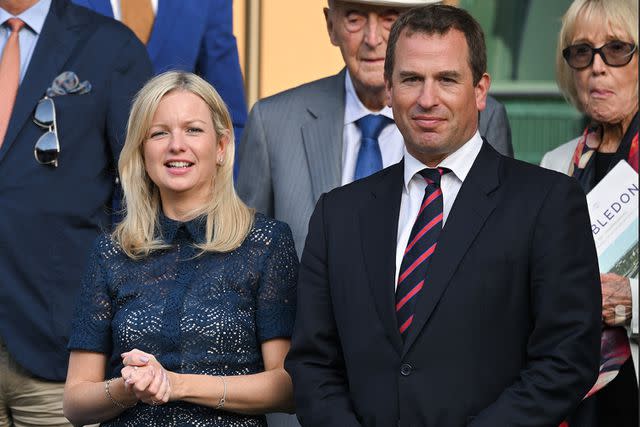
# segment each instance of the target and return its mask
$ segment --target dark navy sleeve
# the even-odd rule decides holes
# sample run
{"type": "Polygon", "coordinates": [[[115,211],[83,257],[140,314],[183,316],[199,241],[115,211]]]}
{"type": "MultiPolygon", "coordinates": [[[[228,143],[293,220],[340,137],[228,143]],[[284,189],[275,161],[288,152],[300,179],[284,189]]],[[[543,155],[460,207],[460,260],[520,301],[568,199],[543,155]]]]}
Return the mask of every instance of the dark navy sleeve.
{"type": "Polygon", "coordinates": [[[290,228],[285,223],[278,223],[278,227],[273,229],[273,237],[270,243],[271,249],[265,262],[259,285],[257,300],[257,335],[260,342],[279,337],[290,337],[292,333],[296,307],[296,287],[299,264],[290,228]]]}
{"type": "Polygon", "coordinates": [[[89,261],[82,280],[81,294],[77,304],[72,325],[72,332],[68,346],[68,350],[84,350],[108,354],[112,353],[111,322],[113,314],[112,303],[110,296],[104,255],[112,245],[110,237],[102,234],[97,240],[90,256],[89,261]]]}

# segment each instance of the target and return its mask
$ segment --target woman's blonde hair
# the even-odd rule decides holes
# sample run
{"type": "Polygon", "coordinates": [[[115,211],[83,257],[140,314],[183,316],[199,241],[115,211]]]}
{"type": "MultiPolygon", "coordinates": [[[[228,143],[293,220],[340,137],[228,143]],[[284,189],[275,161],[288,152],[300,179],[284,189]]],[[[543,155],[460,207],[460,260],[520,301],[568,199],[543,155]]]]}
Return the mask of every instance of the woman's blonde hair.
{"type": "Polygon", "coordinates": [[[579,19],[589,22],[601,21],[615,30],[619,30],[625,33],[619,35],[632,38],[624,41],[632,41],[637,47],[638,43],[638,0],[575,0],[571,5],[563,17],[562,24],[558,40],[556,54],[556,81],[565,98],[579,110],[584,113],[584,107],[579,100],[572,70],[563,58],[562,51],[571,44],[576,32],[576,24],[579,19]]]}
{"type": "Polygon", "coordinates": [[[129,257],[136,259],[148,255],[151,251],[168,247],[158,234],[161,205],[159,190],[149,177],[145,169],[143,147],[154,115],[162,98],[170,92],[187,91],[200,97],[209,108],[217,138],[228,138],[222,164],[218,166],[215,176],[210,177],[214,185],[209,203],[200,210],[193,212],[193,216],[206,215],[206,228],[205,241],[197,245],[202,251],[219,252],[228,252],[239,247],[247,235],[253,223],[254,211],[246,206],[235,193],[233,181],[234,139],[232,122],[228,111],[222,99],[213,87],[195,74],[175,71],[169,71],[154,77],[135,96],[128,122],[126,140],[118,162],[118,168],[124,194],[124,219],[116,227],[113,233],[113,237],[129,257]]]}

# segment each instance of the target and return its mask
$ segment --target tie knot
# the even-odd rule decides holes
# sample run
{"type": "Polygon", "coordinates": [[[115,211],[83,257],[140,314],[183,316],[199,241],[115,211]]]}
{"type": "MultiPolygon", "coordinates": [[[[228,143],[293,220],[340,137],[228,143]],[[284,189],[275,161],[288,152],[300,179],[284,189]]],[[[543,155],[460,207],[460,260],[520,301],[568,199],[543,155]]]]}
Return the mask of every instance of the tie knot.
{"type": "Polygon", "coordinates": [[[379,135],[386,125],[393,121],[387,117],[383,115],[379,115],[369,114],[357,120],[356,123],[360,130],[362,134],[362,138],[377,139],[379,135]]]}
{"type": "Polygon", "coordinates": [[[14,33],[18,32],[25,24],[25,22],[18,18],[10,18],[4,22],[6,23],[6,24],[11,30],[14,33]]]}
{"type": "Polygon", "coordinates": [[[440,186],[441,177],[445,174],[449,172],[449,169],[445,168],[435,168],[433,169],[429,168],[425,168],[418,172],[424,178],[427,183],[427,185],[431,185],[440,186]]]}

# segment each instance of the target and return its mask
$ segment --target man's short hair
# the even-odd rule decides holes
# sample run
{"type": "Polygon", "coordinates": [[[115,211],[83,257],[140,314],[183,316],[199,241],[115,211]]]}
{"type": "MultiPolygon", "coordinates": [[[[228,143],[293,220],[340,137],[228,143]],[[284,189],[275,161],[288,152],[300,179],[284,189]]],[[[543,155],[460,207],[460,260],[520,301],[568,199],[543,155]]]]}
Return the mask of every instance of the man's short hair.
{"type": "Polygon", "coordinates": [[[452,6],[437,4],[413,8],[402,14],[394,24],[389,36],[384,69],[385,80],[391,82],[395,59],[395,47],[402,32],[406,30],[406,35],[410,36],[416,33],[430,35],[436,34],[443,35],[454,29],[462,32],[465,36],[469,53],[469,64],[472,71],[474,87],[486,71],[486,50],[484,34],[480,25],[469,13],[462,9],[452,6]]]}

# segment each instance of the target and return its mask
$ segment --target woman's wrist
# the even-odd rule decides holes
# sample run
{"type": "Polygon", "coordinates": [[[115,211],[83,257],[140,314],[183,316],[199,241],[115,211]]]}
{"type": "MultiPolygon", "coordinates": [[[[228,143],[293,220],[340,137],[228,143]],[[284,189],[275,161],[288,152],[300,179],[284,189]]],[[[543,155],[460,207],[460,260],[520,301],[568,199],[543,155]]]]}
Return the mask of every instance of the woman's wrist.
{"type": "Polygon", "coordinates": [[[227,379],[220,376],[203,375],[193,374],[183,374],[167,371],[168,378],[171,388],[171,393],[168,401],[186,401],[194,403],[207,402],[206,405],[219,409],[225,406],[227,402],[229,393],[229,385],[227,379]]]}
{"type": "Polygon", "coordinates": [[[120,377],[116,377],[105,380],[104,384],[105,396],[113,405],[123,409],[126,409],[137,405],[138,399],[134,392],[125,388],[124,379],[120,377]]]}
{"type": "Polygon", "coordinates": [[[169,397],[169,401],[183,400],[185,395],[184,390],[183,376],[181,374],[169,371],[166,371],[169,382],[171,388],[171,392],[169,397]]]}
{"type": "Polygon", "coordinates": [[[215,409],[219,410],[224,408],[226,402],[227,392],[227,384],[224,376],[219,376],[217,377],[221,380],[223,387],[223,392],[220,398],[218,403],[215,408],[215,409]]]}

